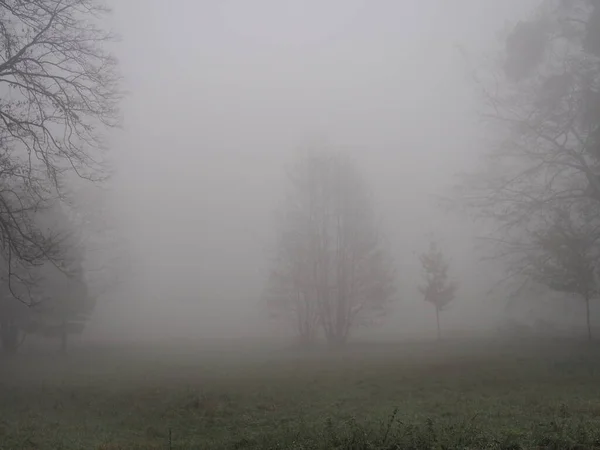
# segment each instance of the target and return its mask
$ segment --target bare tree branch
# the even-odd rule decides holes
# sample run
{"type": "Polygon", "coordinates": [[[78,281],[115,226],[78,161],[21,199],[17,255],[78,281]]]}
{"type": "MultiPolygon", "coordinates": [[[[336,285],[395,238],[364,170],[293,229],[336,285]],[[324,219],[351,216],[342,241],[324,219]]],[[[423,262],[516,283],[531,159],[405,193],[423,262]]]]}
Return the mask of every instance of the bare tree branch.
{"type": "Polygon", "coordinates": [[[101,132],[119,124],[118,104],[122,96],[116,60],[106,49],[106,45],[117,38],[114,33],[104,30],[102,20],[109,11],[102,0],[1,0],[0,5],[0,246],[6,267],[8,288],[16,298],[26,303],[33,302],[29,295],[15,295],[13,282],[26,285],[34,283],[33,269],[48,261],[60,269],[62,254],[57,236],[49,236],[36,222],[39,212],[64,196],[62,185],[69,172],[91,181],[102,181],[108,174],[102,157],[106,149],[101,132]]]}

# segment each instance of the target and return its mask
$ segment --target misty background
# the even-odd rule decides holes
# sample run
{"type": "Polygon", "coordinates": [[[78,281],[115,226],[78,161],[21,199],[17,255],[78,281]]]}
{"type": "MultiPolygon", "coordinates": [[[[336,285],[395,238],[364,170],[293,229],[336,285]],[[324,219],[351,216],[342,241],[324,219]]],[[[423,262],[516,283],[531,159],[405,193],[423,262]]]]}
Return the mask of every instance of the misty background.
{"type": "Polygon", "coordinates": [[[260,305],[272,245],[274,212],[284,187],[284,167],[298,148],[317,139],[351,151],[360,164],[373,191],[377,213],[397,267],[398,301],[380,330],[360,330],[360,334],[431,335],[435,327],[432,310],[417,291],[421,267],[417,255],[427,248],[427,233],[436,233],[452,262],[451,272],[462,284],[455,301],[444,317],[445,330],[487,330],[501,321],[505,303],[501,294],[487,293],[499,276],[493,265],[482,265],[474,248],[476,229],[470,221],[442,212],[434,199],[454,185],[458,173],[477,165],[481,138],[475,115],[476,99],[458,45],[476,53],[497,46],[496,34],[506,22],[521,18],[538,2],[531,0],[392,1],[342,0],[315,1],[245,0],[193,1],[132,0],[113,3],[113,25],[122,38],[116,49],[129,94],[123,104],[124,128],[110,137],[116,171],[105,203],[127,253],[127,274],[117,292],[100,301],[84,336],[95,339],[268,336],[281,331],[260,305]]]}

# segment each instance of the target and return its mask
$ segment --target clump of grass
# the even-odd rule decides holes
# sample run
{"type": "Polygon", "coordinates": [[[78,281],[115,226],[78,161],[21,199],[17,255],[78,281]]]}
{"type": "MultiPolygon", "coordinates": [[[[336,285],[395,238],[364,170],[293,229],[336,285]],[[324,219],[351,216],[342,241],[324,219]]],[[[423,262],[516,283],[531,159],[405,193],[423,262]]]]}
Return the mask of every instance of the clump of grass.
{"type": "Polygon", "coordinates": [[[301,433],[296,435],[276,433],[264,435],[259,438],[242,438],[223,448],[254,450],[262,449],[269,450],[323,450],[327,449],[344,450],[444,450],[455,449],[500,450],[523,450],[527,449],[546,450],[571,450],[600,449],[600,433],[590,424],[551,421],[538,426],[529,432],[511,430],[495,433],[478,427],[475,420],[464,422],[437,422],[430,418],[418,423],[405,423],[398,419],[398,410],[394,410],[388,419],[377,426],[362,424],[353,418],[339,424],[330,418],[326,420],[322,426],[306,429],[301,433]]]}

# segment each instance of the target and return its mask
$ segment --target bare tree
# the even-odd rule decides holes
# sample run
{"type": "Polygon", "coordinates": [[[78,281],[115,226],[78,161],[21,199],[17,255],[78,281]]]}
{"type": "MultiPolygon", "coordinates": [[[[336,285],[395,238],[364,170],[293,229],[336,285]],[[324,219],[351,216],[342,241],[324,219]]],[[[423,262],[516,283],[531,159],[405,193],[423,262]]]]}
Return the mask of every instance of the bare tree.
{"type": "Polygon", "coordinates": [[[344,344],[353,327],[367,323],[375,316],[384,312],[395,292],[394,277],[391,260],[383,247],[376,229],[369,192],[354,162],[340,153],[325,151],[309,152],[299,159],[289,173],[290,189],[282,208],[280,236],[274,280],[280,293],[272,304],[278,304],[282,309],[294,313],[298,321],[300,334],[313,338],[316,324],[320,325],[329,343],[344,344]]]}
{"type": "Polygon", "coordinates": [[[575,211],[571,208],[557,209],[550,219],[546,228],[535,231],[531,239],[533,244],[529,250],[524,252],[523,272],[527,277],[556,291],[578,295],[584,300],[586,308],[586,323],[588,339],[592,340],[592,332],[590,316],[590,300],[598,294],[598,266],[600,262],[600,249],[597,244],[600,234],[598,233],[600,222],[595,218],[589,218],[589,211],[575,211]]]}
{"type": "Polygon", "coordinates": [[[102,159],[103,145],[102,130],[118,125],[119,77],[116,70],[117,62],[105,47],[116,36],[102,29],[102,17],[109,11],[102,0],[9,0],[0,2],[0,247],[6,273],[5,281],[13,296],[28,304],[33,302],[32,297],[15,288],[15,284],[35,285],[31,269],[48,261],[60,267],[61,249],[55,238],[39,227],[34,217],[37,211],[46,207],[62,197],[65,176],[71,173],[89,180],[103,180],[108,173],[102,159]]]}
{"type": "Polygon", "coordinates": [[[596,2],[585,0],[562,1],[548,0],[543,2],[528,19],[520,22],[506,32],[503,49],[476,68],[474,77],[484,102],[481,113],[482,123],[490,140],[486,142],[485,169],[467,179],[463,186],[462,198],[476,217],[483,220],[489,231],[483,239],[489,246],[491,256],[506,263],[508,280],[519,280],[518,288],[532,276],[532,261],[527,256],[545,250],[537,236],[549,229],[549,221],[556,218],[555,211],[575,206],[581,209],[584,205],[596,214],[600,208],[600,44],[598,37],[600,9],[596,2]]]}
{"type": "Polygon", "coordinates": [[[438,340],[441,340],[441,331],[439,314],[455,297],[456,291],[458,286],[454,281],[450,280],[448,275],[449,265],[437,243],[433,240],[431,240],[427,251],[420,256],[420,260],[423,268],[424,284],[418,288],[424,296],[425,301],[432,304],[435,308],[436,314],[437,336],[438,340]]]}

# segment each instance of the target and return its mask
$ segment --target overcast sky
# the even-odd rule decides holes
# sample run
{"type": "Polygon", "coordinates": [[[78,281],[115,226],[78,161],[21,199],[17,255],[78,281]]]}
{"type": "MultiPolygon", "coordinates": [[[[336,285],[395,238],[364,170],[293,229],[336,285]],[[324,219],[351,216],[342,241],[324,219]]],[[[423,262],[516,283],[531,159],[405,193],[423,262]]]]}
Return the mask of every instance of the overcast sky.
{"type": "MultiPolygon", "coordinates": [[[[536,0],[132,0],[115,2],[113,20],[123,39],[117,49],[129,96],[124,105],[124,130],[112,136],[118,173],[115,183],[114,209],[120,216],[135,268],[123,302],[153,313],[156,320],[184,318],[191,307],[203,317],[202,328],[233,326],[255,316],[272,234],[272,214],[283,186],[283,164],[297,147],[317,137],[350,149],[362,165],[375,194],[379,214],[400,271],[399,282],[403,298],[401,316],[430,313],[415,295],[414,269],[418,263],[413,252],[425,248],[425,233],[432,231],[445,238],[461,276],[473,266],[468,229],[461,222],[440,213],[430,199],[454,183],[454,173],[469,166],[477,152],[477,132],[472,116],[473,96],[465,76],[465,64],[456,49],[456,44],[478,51],[495,46],[495,34],[506,20],[522,17],[536,0]]],[[[476,282],[464,291],[463,303],[479,289],[476,282]]],[[[461,317],[469,309],[456,307],[461,317]]]]}

